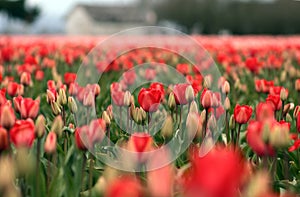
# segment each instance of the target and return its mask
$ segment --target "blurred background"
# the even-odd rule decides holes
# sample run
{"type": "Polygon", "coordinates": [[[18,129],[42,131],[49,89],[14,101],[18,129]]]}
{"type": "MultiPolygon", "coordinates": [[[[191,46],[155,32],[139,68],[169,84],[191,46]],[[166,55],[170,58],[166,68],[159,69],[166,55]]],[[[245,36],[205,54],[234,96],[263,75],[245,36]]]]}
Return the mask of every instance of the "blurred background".
{"type": "Polygon", "coordinates": [[[80,35],[105,35],[115,33],[125,29],[147,25],[156,25],[174,28],[189,34],[296,34],[300,34],[300,1],[290,0],[0,0],[0,34],[57,34],[80,35]]]}

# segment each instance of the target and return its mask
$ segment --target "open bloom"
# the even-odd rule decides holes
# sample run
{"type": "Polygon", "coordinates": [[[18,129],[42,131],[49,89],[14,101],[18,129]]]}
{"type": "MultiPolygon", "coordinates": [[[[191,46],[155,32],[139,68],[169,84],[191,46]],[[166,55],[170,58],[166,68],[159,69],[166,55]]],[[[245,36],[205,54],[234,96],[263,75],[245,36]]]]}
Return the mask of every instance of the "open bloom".
{"type": "Polygon", "coordinates": [[[33,119],[37,116],[39,111],[40,99],[38,98],[35,100],[31,99],[33,98],[28,98],[16,97],[18,98],[14,99],[14,103],[16,110],[20,112],[22,119],[26,119],[29,118],[33,119]]]}
{"type": "Polygon", "coordinates": [[[64,74],[64,82],[65,84],[70,85],[70,84],[75,82],[77,76],[76,73],[72,73],[68,72],[64,74]]]}
{"type": "Polygon", "coordinates": [[[246,105],[241,105],[237,104],[234,109],[234,118],[236,122],[240,124],[244,124],[248,122],[252,114],[252,108],[250,106],[246,105]]]}
{"type": "Polygon", "coordinates": [[[153,112],[157,111],[158,108],[161,101],[162,95],[161,91],[157,89],[153,89],[149,88],[148,89],[142,88],[139,93],[138,97],[138,101],[141,107],[142,107],[144,111],[149,112],[153,112]]]}
{"type": "Polygon", "coordinates": [[[199,155],[199,151],[194,150],[191,155],[191,167],[184,177],[185,178],[183,182],[185,190],[186,195],[192,197],[204,196],[215,197],[236,197],[240,195],[238,190],[242,185],[247,173],[247,168],[246,163],[243,159],[240,153],[239,153],[232,148],[217,146],[207,153],[205,156],[201,157],[199,155]]]}
{"type": "Polygon", "coordinates": [[[10,130],[10,134],[11,142],[17,147],[26,147],[30,148],[32,145],[35,138],[35,129],[33,121],[30,119],[26,119],[28,120],[17,120],[14,125],[10,130]]]}

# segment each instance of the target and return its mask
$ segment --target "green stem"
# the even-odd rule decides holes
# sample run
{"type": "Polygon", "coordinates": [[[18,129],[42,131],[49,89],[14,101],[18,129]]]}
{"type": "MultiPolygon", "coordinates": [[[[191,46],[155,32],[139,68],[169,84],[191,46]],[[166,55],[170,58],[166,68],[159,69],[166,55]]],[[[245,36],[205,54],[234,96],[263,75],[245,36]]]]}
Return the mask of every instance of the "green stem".
{"type": "Polygon", "coordinates": [[[236,147],[240,146],[239,145],[240,136],[241,128],[242,125],[240,124],[238,124],[238,130],[236,140],[236,147]]]}
{"type": "Polygon", "coordinates": [[[89,173],[89,197],[91,197],[92,190],[93,184],[93,176],[94,160],[94,156],[91,152],[90,154],[90,158],[89,173]]]}
{"type": "Polygon", "coordinates": [[[84,191],[85,189],[84,178],[86,163],[86,157],[84,152],[83,151],[82,158],[83,158],[81,172],[81,191],[84,191]]]}
{"type": "Polygon", "coordinates": [[[39,188],[39,184],[40,168],[40,158],[41,140],[39,137],[37,140],[37,148],[36,163],[36,189],[35,187],[36,191],[36,196],[40,196],[39,188]]]}

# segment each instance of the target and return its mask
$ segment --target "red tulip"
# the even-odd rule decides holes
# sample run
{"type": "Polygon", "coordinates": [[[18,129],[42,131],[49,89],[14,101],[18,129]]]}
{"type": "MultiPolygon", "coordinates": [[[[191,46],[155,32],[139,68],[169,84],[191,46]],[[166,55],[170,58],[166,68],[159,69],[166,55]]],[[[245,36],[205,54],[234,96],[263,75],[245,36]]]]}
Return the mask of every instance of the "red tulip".
{"type": "Polygon", "coordinates": [[[33,121],[30,119],[26,119],[28,120],[17,120],[14,125],[10,130],[10,134],[11,142],[17,147],[25,147],[23,146],[30,148],[32,145],[35,138],[35,129],[33,121]]]}
{"type": "Polygon", "coordinates": [[[143,162],[148,158],[145,158],[143,153],[150,151],[152,148],[153,139],[152,138],[149,134],[143,133],[135,133],[133,134],[132,134],[128,142],[128,149],[134,153],[137,154],[137,158],[136,158],[139,162],[143,162]]]}
{"type": "Polygon", "coordinates": [[[6,129],[2,128],[1,126],[0,128],[0,155],[1,153],[1,152],[8,149],[9,147],[8,137],[8,133],[7,133],[6,129]]]}
{"type": "Polygon", "coordinates": [[[212,107],[213,94],[210,90],[204,89],[201,95],[200,99],[202,106],[206,109],[207,109],[211,107],[212,107]]]}
{"type": "Polygon", "coordinates": [[[114,180],[109,184],[107,188],[104,196],[107,197],[140,197],[144,196],[143,191],[143,189],[140,183],[136,178],[129,176],[124,176],[114,180]]]}
{"type": "Polygon", "coordinates": [[[162,91],[161,92],[161,99],[163,100],[165,95],[164,86],[162,83],[154,82],[156,83],[152,83],[150,86],[150,89],[154,89],[162,91]]]}
{"type": "Polygon", "coordinates": [[[27,86],[31,85],[32,81],[31,80],[31,74],[28,72],[23,72],[20,77],[20,82],[22,85],[27,86]]]}
{"type": "Polygon", "coordinates": [[[68,72],[64,74],[64,82],[65,84],[70,85],[70,84],[75,82],[77,76],[76,73],[72,73],[68,72]]]}
{"type": "Polygon", "coordinates": [[[35,74],[35,79],[38,81],[42,81],[44,78],[44,72],[41,70],[37,70],[35,74]]]}
{"type": "Polygon", "coordinates": [[[295,89],[296,91],[300,91],[300,79],[297,79],[295,82],[295,89]]]}
{"type": "Polygon", "coordinates": [[[174,85],[173,89],[174,97],[175,95],[175,100],[177,105],[184,105],[188,103],[188,100],[187,102],[185,94],[187,87],[190,85],[188,84],[184,83],[182,84],[178,84],[174,85]]]}
{"type": "Polygon", "coordinates": [[[269,145],[265,143],[264,139],[263,138],[263,128],[265,124],[270,124],[266,122],[253,121],[249,123],[246,134],[246,138],[249,145],[257,155],[262,156],[273,156],[275,153],[274,149],[269,145]]]}
{"type": "Polygon", "coordinates": [[[124,98],[125,92],[122,91],[122,87],[121,87],[120,83],[115,82],[113,83],[112,83],[110,87],[111,95],[113,102],[118,106],[123,106],[124,104],[124,98]]]}
{"type": "Polygon", "coordinates": [[[191,156],[191,166],[188,172],[185,174],[186,180],[184,181],[185,195],[191,197],[205,196],[214,197],[235,197],[239,196],[239,188],[241,188],[246,175],[244,175],[248,173],[246,163],[240,154],[232,148],[228,148],[217,146],[209,152],[203,157],[199,157],[199,151],[194,151],[191,156]]]}
{"type": "Polygon", "coordinates": [[[182,63],[184,64],[177,64],[176,69],[177,71],[185,75],[189,74],[190,68],[189,70],[189,65],[187,64],[182,63]]]}
{"type": "Polygon", "coordinates": [[[296,127],[298,132],[300,133],[300,113],[298,113],[296,121],[296,127]]]}
{"type": "Polygon", "coordinates": [[[136,78],[136,74],[134,70],[129,70],[131,71],[128,71],[124,73],[123,74],[123,79],[126,85],[131,85],[135,82],[136,78]]]}
{"type": "Polygon", "coordinates": [[[4,91],[0,90],[0,106],[6,103],[7,101],[6,96],[5,95],[6,91],[4,88],[4,91]]]}
{"type": "Polygon", "coordinates": [[[271,103],[275,111],[276,110],[280,110],[282,106],[282,102],[279,95],[272,95],[270,93],[266,99],[266,103],[267,102],[271,103]]]}
{"type": "Polygon", "coordinates": [[[234,118],[236,122],[240,124],[244,124],[248,122],[252,114],[252,108],[249,106],[245,105],[239,106],[241,105],[237,104],[234,109],[234,118]]]}
{"type": "Polygon", "coordinates": [[[142,88],[139,93],[138,97],[138,101],[141,107],[142,107],[144,111],[149,112],[153,112],[157,111],[158,108],[161,101],[162,96],[162,92],[160,90],[148,88],[149,89],[142,88]]]}
{"type": "Polygon", "coordinates": [[[57,137],[55,132],[49,132],[49,133],[46,138],[44,146],[44,149],[47,154],[51,154],[55,152],[56,151],[57,137]]]}
{"type": "Polygon", "coordinates": [[[289,152],[292,152],[300,148],[300,139],[296,139],[298,140],[295,140],[293,145],[289,148],[289,152]]]}
{"type": "Polygon", "coordinates": [[[37,116],[39,111],[40,99],[38,98],[35,100],[34,100],[31,98],[22,98],[22,101],[21,99],[19,105],[20,107],[19,109],[22,119],[32,118],[31,119],[37,118],[35,117],[37,116]]]}
{"type": "Polygon", "coordinates": [[[24,90],[23,91],[23,86],[15,82],[9,82],[7,87],[7,91],[8,95],[12,97],[18,95],[22,95],[24,90]]]}
{"type": "Polygon", "coordinates": [[[91,144],[100,143],[103,139],[105,135],[106,129],[106,124],[104,120],[100,118],[91,121],[89,127],[89,143],[91,144]]]}
{"type": "Polygon", "coordinates": [[[87,143],[88,133],[89,127],[85,125],[85,126],[80,127],[76,128],[75,133],[75,142],[78,149],[83,150],[87,150],[87,145],[86,147],[87,143]]]}
{"type": "Polygon", "coordinates": [[[11,104],[12,103],[8,102],[6,103],[0,107],[0,125],[5,128],[8,129],[10,129],[14,124],[16,119],[12,106],[11,108],[11,104]]]}
{"type": "Polygon", "coordinates": [[[250,57],[246,59],[245,64],[248,69],[252,72],[257,73],[259,71],[261,64],[257,59],[258,58],[252,57],[250,57]]]}
{"type": "Polygon", "coordinates": [[[255,80],[255,88],[257,92],[269,93],[270,88],[274,86],[274,81],[268,81],[264,79],[260,80],[255,80]]]}
{"type": "Polygon", "coordinates": [[[268,102],[261,102],[257,105],[256,110],[256,118],[258,121],[262,121],[268,119],[274,119],[274,109],[272,104],[268,102]]]}

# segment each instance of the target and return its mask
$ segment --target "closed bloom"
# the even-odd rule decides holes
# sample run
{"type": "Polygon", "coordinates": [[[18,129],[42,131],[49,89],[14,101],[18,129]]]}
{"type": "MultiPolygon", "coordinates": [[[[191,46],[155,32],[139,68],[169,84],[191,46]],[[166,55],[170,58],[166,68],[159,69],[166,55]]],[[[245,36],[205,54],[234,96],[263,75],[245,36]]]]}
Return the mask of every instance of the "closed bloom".
{"type": "Polygon", "coordinates": [[[202,106],[206,109],[210,108],[212,105],[212,100],[213,94],[210,90],[204,89],[201,95],[200,99],[202,106]]]}
{"type": "Polygon", "coordinates": [[[24,91],[24,89],[23,85],[21,85],[15,82],[9,82],[7,86],[7,92],[9,96],[14,97],[12,96],[22,95],[24,91]]]}
{"type": "Polygon", "coordinates": [[[13,109],[11,106],[10,102],[7,102],[7,103],[1,106],[0,109],[0,122],[1,126],[7,129],[11,128],[14,124],[16,119],[13,109]]]}
{"type": "Polygon", "coordinates": [[[234,117],[236,122],[240,124],[244,124],[248,122],[252,114],[252,108],[249,106],[245,105],[241,105],[237,104],[234,109],[234,117]]]}
{"type": "Polygon", "coordinates": [[[1,127],[0,128],[0,152],[2,152],[4,150],[8,149],[9,145],[8,139],[8,135],[7,130],[1,127]]]}
{"type": "Polygon", "coordinates": [[[275,111],[276,109],[276,111],[281,109],[282,105],[282,102],[279,95],[275,95],[269,94],[267,98],[266,97],[266,102],[267,102],[271,103],[274,109],[275,111]]]}
{"type": "Polygon", "coordinates": [[[149,89],[142,88],[139,93],[138,97],[138,101],[140,105],[143,109],[144,111],[149,112],[153,112],[157,111],[158,108],[161,101],[161,91],[156,89],[152,89],[148,88],[149,89]]]}
{"type": "Polygon", "coordinates": [[[268,119],[273,119],[274,117],[274,109],[271,103],[267,102],[261,102],[257,105],[256,110],[256,118],[259,122],[260,121],[268,119]]]}
{"type": "Polygon", "coordinates": [[[30,73],[26,72],[23,72],[20,77],[20,82],[22,85],[27,86],[31,85],[32,81],[31,82],[31,77],[30,73]]]}
{"type": "Polygon", "coordinates": [[[152,138],[149,134],[143,133],[135,133],[133,134],[132,134],[128,142],[128,149],[133,152],[137,156],[136,158],[139,162],[143,162],[148,158],[144,158],[144,154],[142,153],[150,151],[152,148],[153,139],[152,138]]]}
{"type": "Polygon", "coordinates": [[[53,154],[56,150],[57,137],[55,132],[49,132],[49,134],[47,136],[46,141],[45,139],[44,149],[47,154],[53,154]]]}
{"type": "Polygon", "coordinates": [[[70,85],[70,84],[75,82],[77,76],[76,73],[72,73],[68,72],[64,74],[64,82],[65,84],[70,85]]]}
{"type": "Polygon", "coordinates": [[[35,138],[35,127],[33,121],[30,119],[26,119],[28,120],[17,120],[13,127],[9,130],[10,134],[11,142],[17,147],[26,147],[30,148],[32,145],[35,138]]]}

